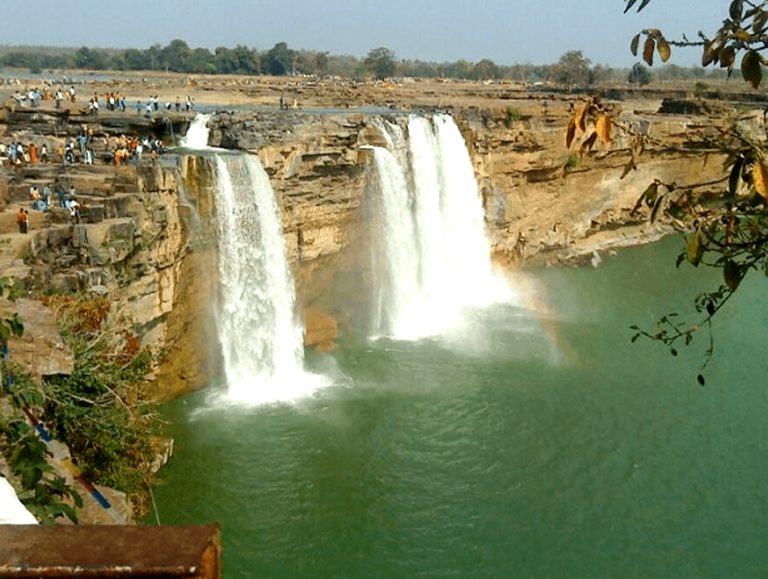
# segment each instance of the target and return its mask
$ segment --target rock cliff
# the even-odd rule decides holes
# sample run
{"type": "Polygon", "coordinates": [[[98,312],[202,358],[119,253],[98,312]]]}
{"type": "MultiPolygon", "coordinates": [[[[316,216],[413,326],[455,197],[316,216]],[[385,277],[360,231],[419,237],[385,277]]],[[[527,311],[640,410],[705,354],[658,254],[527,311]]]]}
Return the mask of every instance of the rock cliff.
{"type": "MultiPolygon", "coordinates": [[[[216,302],[215,210],[210,166],[204,158],[180,152],[128,166],[39,164],[4,170],[0,182],[0,221],[3,273],[28,288],[52,291],[79,291],[111,297],[110,324],[133,332],[157,356],[154,377],[158,398],[207,385],[218,364],[212,305],[216,302]],[[14,216],[31,183],[49,184],[58,180],[74,186],[84,206],[81,223],[72,223],[64,209],[31,214],[30,235],[15,233],[14,216]]],[[[716,177],[719,163],[703,161],[713,152],[703,149],[694,129],[709,118],[656,113],[659,102],[627,105],[616,116],[622,123],[668,143],[649,147],[635,170],[620,178],[629,157],[629,139],[619,134],[613,142],[583,156],[565,149],[564,136],[569,114],[567,100],[533,98],[515,101],[515,108],[454,107],[452,111],[463,133],[475,166],[494,252],[501,263],[564,259],[662,235],[665,225],[649,225],[645,215],[631,214],[637,197],[654,177],[681,182],[693,177],[700,181],[716,177]]],[[[322,314],[329,313],[344,323],[366,290],[368,274],[367,228],[371,220],[365,197],[371,158],[361,145],[380,144],[381,138],[372,121],[376,116],[352,112],[306,112],[300,111],[218,113],[211,122],[211,145],[255,152],[270,176],[280,207],[290,266],[294,269],[300,305],[314,308],[308,315],[313,333],[306,341],[328,347],[335,321],[322,314]]],[[[6,111],[2,137],[47,143],[50,151],[81,128],[49,111],[44,115],[6,111]]],[[[88,121],[105,140],[122,130],[171,138],[171,130],[178,134],[190,117],[151,121],[103,118],[88,121]]],[[[386,119],[405,126],[407,114],[391,112],[386,119]]],[[[748,117],[753,130],[762,130],[762,116],[748,117]]]]}

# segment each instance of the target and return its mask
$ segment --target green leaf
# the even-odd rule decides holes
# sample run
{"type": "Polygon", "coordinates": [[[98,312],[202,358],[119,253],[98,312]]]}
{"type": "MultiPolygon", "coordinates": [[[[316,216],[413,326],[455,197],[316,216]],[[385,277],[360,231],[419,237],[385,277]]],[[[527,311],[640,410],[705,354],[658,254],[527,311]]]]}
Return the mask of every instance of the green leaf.
{"type": "Polygon", "coordinates": [[[666,198],[664,194],[658,196],[651,211],[650,220],[652,223],[656,221],[658,215],[661,210],[666,198]]]}
{"type": "Polygon", "coordinates": [[[736,54],[736,49],[732,46],[726,46],[721,49],[719,53],[720,67],[723,68],[727,68],[730,70],[733,66],[735,62],[736,54]]]}
{"type": "Polygon", "coordinates": [[[741,62],[741,70],[743,78],[752,85],[754,89],[758,88],[762,79],[762,72],[759,53],[755,50],[749,49],[744,55],[741,62]]]}
{"type": "Polygon", "coordinates": [[[652,206],[656,199],[658,194],[658,183],[653,181],[644,191],[638,199],[635,204],[631,212],[631,213],[635,214],[644,202],[650,207],[652,206]]]}
{"type": "Polygon", "coordinates": [[[689,237],[686,244],[686,257],[689,262],[697,268],[700,263],[704,253],[704,247],[700,230],[697,230],[694,234],[689,237]]]}
{"type": "Polygon", "coordinates": [[[732,260],[728,260],[723,268],[723,272],[726,285],[733,291],[737,289],[743,277],[743,273],[739,265],[732,260]]]}
{"type": "Polygon", "coordinates": [[[743,13],[743,0],[733,0],[729,8],[729,12],[730,16],[733,21],[737,22],[741,21],[743,13]]]}
{"type": "Polygon", "coordinates": [[[744,163],[744,158],[740,156],[736,158],[736,159],[732,167],[729,178],[729,191],[731,195],[735,195],[737,193],[739,181],[741,177],[741,174],[744,163]]]}
{"type": "Polygon", "coordinates": [[[705,379],[703,375],[704,374],[698,374],[697,379],[698,382],[700,386],[705,386],[705,379]]]}
{"type": "Polygon", "coordinates": [[[754,17],[752,27],[754,34],[761,34],[764,30],[765,26],[768,21],[768,13],[763,11],[759,11],[754,17]]]}

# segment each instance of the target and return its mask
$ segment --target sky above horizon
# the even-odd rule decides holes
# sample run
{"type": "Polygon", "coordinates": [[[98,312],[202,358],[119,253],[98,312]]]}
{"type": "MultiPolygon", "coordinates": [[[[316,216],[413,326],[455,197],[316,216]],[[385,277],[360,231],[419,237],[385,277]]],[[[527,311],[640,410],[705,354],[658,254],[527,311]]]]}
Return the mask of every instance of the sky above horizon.
{"type": "MultiPolygon", "coordinates": [[[[654,0],[640,13],[623,13],[623,0],[539,0],[535,2],[508,0],[261,0],[157,0],[146,2],[87,0],[68,2],[58,0],[4,1],[0,38],[1,45],[28,45],[145,48],[181,37],[193,48],[244,45],[263,51],[284,40],[290,48],[327,51],[334,55],[348,54],[361,57],[373,48],[383,46],[393,50],[397,58],[442,62],[463,59],[474,62],[487,57],[498,64],[530,63],[546,64],[555,62],[567,50],[579,50],[596,65],[629,66],[637,60],[629,53],[630,37],[645,27],[658,27],[672,40],[684,33],[694,39],[698,30],[711,34],[727,13],[728,0],[654,0]]],[[[698,62],[701,56],[695,49],[673,50],[672,63],[686,66],[698,62]]]]}

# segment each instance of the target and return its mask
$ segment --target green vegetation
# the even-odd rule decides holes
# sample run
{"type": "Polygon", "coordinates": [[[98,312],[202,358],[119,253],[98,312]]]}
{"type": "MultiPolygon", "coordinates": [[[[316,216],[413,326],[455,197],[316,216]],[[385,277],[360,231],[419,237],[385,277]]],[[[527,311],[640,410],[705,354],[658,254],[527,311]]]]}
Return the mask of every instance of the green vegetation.
{"type": "Polygon", "coordinates": [[[510,129],[514,122],[522,121],[524,117],[522,113],[517,109],[511,106],[506,108],[505,113],[505,126],[510,129]]]}
{"type": "MultiPolygon", "coordinates": [[[[15,379],[12,386],[5,379],[2,398],[9,401],[9,412],[0,419],[0,450],[24,488],[20,498],[39,519],[48,521],[63,515],[76,522],[73,505],[81,505],[80,498],[46,462],[47,449],[27,420],[26,413],[43,421],[54,438],[67,444],[82,474],[92,482],[113,487],[128,493],[139,513],[144,511],[144,494],[152,479],[150,465],[154,457],[150,437],[158,428],[153,406],[142,387],[152,359],[133,334],[112,332],[104,327],[111,304],[106,298],[84,299],[76,296],[48,295],[41,300],[57,313],[62,335],[75,354],[75,366],[72,375],[52,377],[41,387],[16,367],[13,373],[15,379]]],[[[17,317],[3,319],[0,325],[0,336],[20,335],[23,329],[17,317]]]]}
{"type": "Polygon", "coordinates": [[[584,86],[591,84],[590,79],[590,61],[584,57],[581,51],[567,51],[554,66],[552,73],[553,80],[559,84],[565,85],[569,87],[580,86],[584,86]]]}
{"type": "MultiPolygon", "coordinates": [[[[768,274],[768,142],[766,135],[746,129],[734,119],[725,129],[719,129],[715,139],[700,135],[701,140],[724,157],[722,178],[714,183],[669,183],[657,178],[644,190],[635,209],[644,204],[652,208],[649,217],[653,220],[663,215],[686,236],[686,244],[677,261],[678,266],[686,262],[695,267],[703,265],[721,270],[723,281],[718,289],[700,294],[694,302],[701,317],[692,322],[680,320],[673,313],[660,318],[654,331],[635,328],[634,340],[642,336],[665,343],[673,355],[677,355],[676,345],[689,344],[701,328],[709,331],[709,345],[702,371],[713,356],[712,321],[739,288],[744,277],[753,270],[768,274]]],[[[765,40],[768,33],[768,1],[755,2],[732,0],[722,6],[727,15],[712,37],[700,32],[696,43],[688,40],[670,41],[656,28],[643,30],[632,39],[630,48],[634,55],[639,53],[648,65],[652,65],[655,53],[664,61],[670,58],[673,47],[696,47],[702,53],[702,67],[718,65],[730,75],[738,67],[743,80],[757,90],[764,80],[762,67],[768,47],[765,40]]],[[[697,82],[696,92],[699,97],[705,93],[706,85],[697,82]]],[[[625,12],[635,6],[637,0],[626,0],[625,12]]],[[[652,0],[642,0],[638,6],[641,11],[652,0]]],[[[706,382],[702,373],[697,377],[701,386],[706,382]]]]}
{"type": "Polygon", "coordinates": [[[156,432],[158,424],[154,409],[143,388],[145,376],[149,369],[151,359],[136,337],[128,333],[116,334],[104,328],[110,305],[106,298],[84,299],[73,296],[48,296],[42,300],[57,313],[62,335],[75,354],[75,367],[72,375],[54,377],[47,382],[47,397],[43,417],[55,437],[66,442],[77,459],[82,473],[93,482],[118,488],[138,499],[146,489],[152,478],[149,467],[153,459],[150,436],[156,432]]]}
{"type": "MultiPolygon", "coordinates": [[[[563,82],[571,86],[586,86],[604,82],[620,83],[627,79],[628,70],[613,69],[599,65],[590,66],[588,60],[578,51],[569,51],[554,65],[536,65],[523,63],[500,65],[487,58],[474,63],[464,60],[440,63],[417,60],[398,60],[393,52],[385,47],[373,48],[363,59],[348,55],[331,55],[326,51],[295,50],[282,41],[264,51],[242,45],[215,48],[212,52],[206,48],[192,48],[183,39],[174,39],[165,46],[156,44],[144,49],[119,49],[31,47],[0,47],[0,67],[28,69],[33,72],[62,69],[137,71],[167,71],[198,74],[289,75],[333,75],[347,78],[376,77],[450,78],[485,81],[508,80],[525,83],[544,82],[563,82]]],[[[671,64],[655,72],[655,78],[661,81],[703,77],[708,73],[701,67],[686,68],[671,64]]],[[[716,70],[708,74],[714,77],[724,77],[723,72],[716,70]]]]}
{"type": "MultiPolygon", "coordinates": [[[[3,397],[9,401],[9,411],[0,418],[0,451],[8,463],[13,475],[19,478],[22,490],[19,494],[20,500],[39,521],[52,522],[57,518],[66,516],[71,522],[78,523],[74,507],[82,507],[82,500],[79,494],[67,484],[64,478],[56,473],[46,459],[50,454],[46,446],[27,419],[26,412],[37,413],[43,406],[45,399],[43,392],[31,379],[16,368],[14,372],[14,384],[3,387],[3,397]]],[[[8,376],[9,368],[4,368],[4,375],[8,376]]]]}
{"type": "MultiPolygon", "coordinates": [[[[0,416],[0,452],[7,462],[13,475],[17,477],[22,487],[20,499],[39,521],[49,522],[64,515],[73,522],[78,522],[73,506],[81,506],[82,502],[78,493],[68,486],[63,478],[55,473],[46,460],[49,453],[45,445],[28,421],[25,412],[40,410],[44,402],[43,393],[27,375],[8,366],[4,358],[0,363],[0,392],[8,404],[0,416]]],[[[23,325],[17,314],[0,320],[0,348],[4,350],[10,337],[23,335],[23,325]]],[[[0,296],[2,296],[5,282],[0,278],[0,296]]]]}
{"type": "Polygon", "coordinates": [[[389,77],[394,76],[396,70],[395,55],[392,51],[384,47],[380,47],[374,49],[369,52],[364,62],[367,69],[372,75],[379,79],[383,79],[389,77]]]}
{"type": "Polygon", "coordinates": [[[635,63],[631,69],[627,79],[630,84],[635,85],[644,86],[650,83],[652,79],[652,75],[649,69],[641,63],[635,63]]]}

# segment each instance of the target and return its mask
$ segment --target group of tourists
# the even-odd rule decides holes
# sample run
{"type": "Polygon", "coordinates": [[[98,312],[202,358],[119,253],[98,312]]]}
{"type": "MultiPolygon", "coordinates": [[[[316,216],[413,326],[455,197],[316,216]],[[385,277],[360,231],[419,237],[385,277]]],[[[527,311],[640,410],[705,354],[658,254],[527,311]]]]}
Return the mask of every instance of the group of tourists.
{"type": "MultiPolygon", "coordinates": [[[[79,223],[80,219],[80,210],[81,206],[75,196],[76,191],[72,184],[67,192],[61,183],[57,182],[52,187],[46,184],[41,191],[36,184],[31,185],[29,189],[29,196],[31,208],[37,211],[46,211],[55,206],[68,210],[72,220],[79,223]],[[54,206],[54,193],[56,197],[56,203],[54,206]]],[[[20,207],[16,217],[16,222],[20,233],[24,234],[28,233],[29,225],[29,212],[25,207],[20,207]]]]}
{"type": "Polygon", "coordinates": [[[165,146],[162,140],[156,137],[144,137],[140,139],[136,136],[128,137],[121,135],[117,139],[111,139],[107,138],[106,147],[107,152],[106,157],[106,161],[118,166],[131,162],[135,164],[140,163],[143,155],[148,154],[153,164],[157,161],[157,156],[165,152],[165,146]]]}
{"type": "MultiPolygon", "coordinates": [[[[153,95],[144,103],[140,100],[136,102],[136,112],[139,116],[143,112],[145,117],[150,118],[154,112],[158,112],[160,108],[160,104],[158,95],[153,95]]],[[[174,109],[179,112],[181,111],[190,112],[195,110],[195,99],[188,94],[183,105],[179,96],[176,96],[175,103],[167,102],[163,105],[166,111],[170,111],[174,109]]]]}
{"type": "MultiPolygon", "coordinates": [[[[112,92],[110,91],[104,95],[104,100],[107,110],[114,112],[119,109],[122,113],[126,111],[127,106],[125,97],[120,95],[118,92],[112,92]]],[[[93,96],[89,99],[88,110],[90,115],[97,115],[100,108],[100,102],[98,93],[94,92],[93,96]]]]}
{"type": "Polygon", "coordinates": [[[76,100],[76,92],[73,84],[64,92],[60,86],[54,90],[49,87],[45,87],[42,89],[35,87],[23,92],[18,90],[14,93],[13,98],[18,106],[27,106],[31,108],[36,108],[40,107],[42,101],[49,101],[54,100],[57,109],[61,108],[61,103],[65,98],[74,103],[76,100]]]}
{"type": "Polygon", "coordinates": [[[41,144],[39,148],[34,142],[30,143],[26,146],[19,141],[13,142],[13,140],[10,144],[0,143],[0,166],[8,166],[18,168],[23,165],[30,164],[36,164],[39,162],[48,163],[48,148],[45,143],[41,144]]]}

